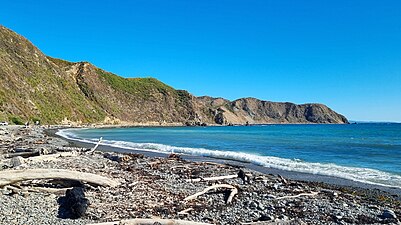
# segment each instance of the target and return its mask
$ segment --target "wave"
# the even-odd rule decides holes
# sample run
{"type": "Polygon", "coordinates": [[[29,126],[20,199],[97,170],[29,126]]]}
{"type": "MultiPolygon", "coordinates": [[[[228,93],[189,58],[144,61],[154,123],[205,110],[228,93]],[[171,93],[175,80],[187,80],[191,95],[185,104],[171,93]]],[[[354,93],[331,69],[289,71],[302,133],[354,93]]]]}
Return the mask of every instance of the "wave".
{"type": "MultiPolygon", "coordinates": [[[[342,166],[331,163],[317,163],[307,162],[297,159],[289,159],[270,156],[263,156],[241,152],[213,150],[202,148],[179,147],[168,145],[153,143],[137,143],[124,141],[104,140],[99,144],[108,146],[133,150],[154,152],[161,153],[174,153],[224,159],[251,163],[260,166],[282,170],[329,176],[337,177],[351,180],[359,182],[383,186],[401,188],[401,176],[378,170],[368,168],[350,167],[342,166]]],[[[59,130],[56,134],[67,139],[88,143],[97,143],[99,139],[82,139],[73,132],[77,128],[59,130]]]]}

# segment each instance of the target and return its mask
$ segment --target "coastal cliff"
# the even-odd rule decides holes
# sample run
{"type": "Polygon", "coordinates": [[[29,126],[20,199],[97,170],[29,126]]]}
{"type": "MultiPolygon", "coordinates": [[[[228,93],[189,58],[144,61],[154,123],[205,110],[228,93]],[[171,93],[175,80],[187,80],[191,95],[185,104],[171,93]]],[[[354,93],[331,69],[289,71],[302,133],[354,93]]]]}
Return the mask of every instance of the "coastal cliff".
{"type": "Polygon", "coordinates": [[[34,121],[39,120],[43,123],[65,123],[69,122],[82,123],[130,124],[137,123],[202,125],[207,124],[219,124],[223,125],[236,124],[298,123],[348,123],[346,118],[322,104],[306,104],[298,105],[291,103],[283,103],[264,101],[252,98],[246,98],[230,101],[222,98],[202,97],[196,97],[183,90],[177,90],[153,78],[124,78],[98,68],[87,62],[79,62],[75,63],[53,58],[45,55],[28,40],[14,32],[0,25],[0,120],[18,123],[30,120],[34,121]]]}

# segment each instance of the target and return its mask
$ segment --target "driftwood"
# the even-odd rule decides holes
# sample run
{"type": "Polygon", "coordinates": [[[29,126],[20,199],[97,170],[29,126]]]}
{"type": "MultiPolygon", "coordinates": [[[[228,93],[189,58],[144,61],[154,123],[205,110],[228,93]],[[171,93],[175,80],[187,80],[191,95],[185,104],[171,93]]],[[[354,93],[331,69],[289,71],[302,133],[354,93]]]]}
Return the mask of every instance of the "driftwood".
{"type": "Polygon", "coordinates": [[[109,186],[113,187],[119,185],[119,182],[99,175],[69,170],[59,169],[29,169],[25,170],[16,170],[0,171],[0,187],[7,185],[13,184],[21,181],[43,179],[62,179],[82,181],[85,182],[102,186],[109,186]]]}
{"type": "Polygon", "coordinates": [[[128,220],[124,220],[112,222],[99,223],[89,224],[86,225],[153,225],[155,224],[160,225],[211,225],[213,224],[188,221],[184,220],[164,219],[130,219],[128,220]]]}
{"type": "Polygon", "coordinates": [[[38,187],[19,187],[21,186],[16,187],[9,185],[7,185],[3,187],[6,189],[12,190],[14,192],[43,192],[55,194],[65,194],[65,192],[69,189],[73,189],[71,188],[56,188],[38,187]]]}
{"type": "Polygon", "coordinates": [[[178,215],[185,215],[189,214],[189,212],[194,210],[192,207],[187,209],[186,209],[179,212],[178,211],[178,215]]]}
{"type": "Polygon", "coordinates": [[[231,192],[226,201],[227,204],[232,202],[233,197],[238,193],[238,189],[235,187],[231,185],[225,184],[218,184],[206,188],[202,191],[194,194],[194,195],[189,196],[184,199],[184,201],[187,201],[195,199],[199,196],[204,194],[211,190],[217,189],[218,188],[222,188],[231,189],[231,192]]]}
{"type": "Polygon", "coordinates": [[[8,153],[3,155],[4,158],[13,158],[19,156],[26,158],[29,157],[35,156],[39,156],[40,154],[40,152],[38,151],[32,151],[28,152],[24,152],[8,153]]]}
{"type": "Polygon", "coordinates": [[[237,175],[228,175],[224,176],[208,177],[204,178],[188,179],[185,180],[188,182],[192,182],[209,181],[214,181],[226,179],[231,179],[236,178],[239,176],[237,175]]]}
{"type": "Polygon", "coordinates": [[[67,190],[72,189],[72,187],[68,188],[55,188],[39,187],[25,187],[21,190],[25,190],[31,192],[43,192],[55,194],[65,194],[67,190]]]}
{"type": "Polygon", "coordinates": [[[89,151],[85,153],[87,154],[91,154],[97,149],[100,144],[102,140],[102,138],[101,136],[98,142],[94,147],[95,148],[93,148],[89,151]]]}
{"type": "Polygon", "coordinates": [[[67,157],[76,156],[78,155],[78,153],[74,151],[75,152],[63,152],[54,154],[46,155],[41,155],[24,158],[20,156],[14,157],[10,159],[1,160],[0,163],[3,163],[11,165],[12,168],[17,167],[22,165],[28,162],[32,162],[51,161],[55,161],[63,157],[67,157]]]}
{"type": "Polygon", "coordinates": [[[318,194],[318,192],[312,192],[310,193],[302,193],[297,195],[291,196],[286,196],[278,197],[272,200],[278,200],[287,199],[296,198],[304,196],[314,196],[318,194]]]}

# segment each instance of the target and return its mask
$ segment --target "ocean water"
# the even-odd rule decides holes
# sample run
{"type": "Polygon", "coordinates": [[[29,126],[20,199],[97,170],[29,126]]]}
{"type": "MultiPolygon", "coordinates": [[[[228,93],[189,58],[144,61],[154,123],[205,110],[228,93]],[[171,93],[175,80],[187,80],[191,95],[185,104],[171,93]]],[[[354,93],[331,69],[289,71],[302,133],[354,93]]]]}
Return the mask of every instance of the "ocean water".
{"type": "Polygon", "coordinates": [[[362,182],[401,188],[401,124],[383,123],[368,123],[364,124],[334,125],[272,125],[250,126],[220,127],[164,127],[85,129],[68,129],[59,131],[58,134],[67,138],[92,143],[96,143],[99,138],[104,137],[102,144],[111,146],[137,150],[153,151],[167,153],[178,153],[237,160],[251,163],[262,166],[286,170],[339,177],[362,182]]]}

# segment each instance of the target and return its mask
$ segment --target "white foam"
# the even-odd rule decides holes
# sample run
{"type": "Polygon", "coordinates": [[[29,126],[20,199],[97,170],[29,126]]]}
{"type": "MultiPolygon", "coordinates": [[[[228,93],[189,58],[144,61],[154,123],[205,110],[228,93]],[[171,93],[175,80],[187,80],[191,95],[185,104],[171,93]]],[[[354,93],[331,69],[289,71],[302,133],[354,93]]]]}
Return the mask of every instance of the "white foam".
{"type": "MultiPolygon", "coordinates": [[[[256,165],[283,170],[300,172],[314,174],[338,177],[360,182],[384,186],[401,188],[401,176],[378,170],[366,168],[350,167],[342,166],[331,163],[314,163],[302,161],[298,159],[290,159],[268,156],[261,156],[247,153],[227,151],[213,150],[201,148],[195,148],[179,147],[154,143],[138,143],[122,141],[105,140],[100,144],[103,145],[127,149],[163,153],[175,153],[200,156],[217,158],[233,160],[251,163],[256,165]]],[[[68,139],[89,143],[96,143],[98,139],[81,139],[72,132],[76,129],[64,129],[57,132],[56,134],[68,139]]]]}

